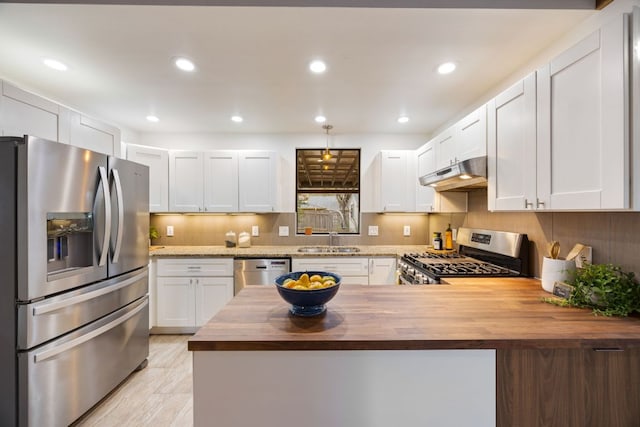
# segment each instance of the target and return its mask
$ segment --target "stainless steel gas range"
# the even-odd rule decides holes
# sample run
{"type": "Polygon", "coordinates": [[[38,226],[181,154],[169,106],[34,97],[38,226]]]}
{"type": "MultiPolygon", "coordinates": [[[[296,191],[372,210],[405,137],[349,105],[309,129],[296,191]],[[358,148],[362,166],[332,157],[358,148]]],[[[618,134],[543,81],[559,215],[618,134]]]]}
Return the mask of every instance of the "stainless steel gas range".
{"type": "Polygon", "coordinates": [[[414,285],[439,284],[443,278],[452,277],[506,277],[529,276],[529,242],[526,234],[490,230],[459,228],[457,238],[458,252],[447,253],[439,252],[409,253],[402,256],[399,264],[401,284],[414,285]]]}

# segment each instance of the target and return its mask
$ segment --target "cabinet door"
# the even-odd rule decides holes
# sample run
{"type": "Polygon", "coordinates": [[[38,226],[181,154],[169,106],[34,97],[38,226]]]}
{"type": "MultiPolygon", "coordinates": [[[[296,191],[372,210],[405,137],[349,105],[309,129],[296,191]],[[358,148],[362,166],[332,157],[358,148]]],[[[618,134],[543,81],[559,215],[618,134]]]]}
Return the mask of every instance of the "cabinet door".
{"type": "Polygon", "coordinates": [[[380,169],[379,199],[380,201],[378,209],[381,212],[406,212],[415,210],[413,201],[412,193],[407,190],[411,184],[416,185],[416,181],[408,179],[414,176],[414,172],[410,170],[408,162],[408,153],[413,153],[412,151],[402,150],[384,150],[379,153],[380,169]]]}
{"type": "Polygon", "coordinates": [[[487,111],[486,105],[484,105],[464,118],[455,125],[458,127],[456,148],[457,156],[457,161],[460,161],[486,155],[487,145],[486,123],[487,111]]]}
{"type": "Polygon", "coordinates": [[[382,258],[369,258],[369,285],[387,285],[396,284],[396,257],[386,257],[382,258]]]}
{"type": "Polygon", "coordinates": [[[623,18],[619,17],[606,25],[557,57],[538,71],[538,195],[549,209],[620,209],[629,207],[629,176],[628,159],[628,95],[629,91],[625,41],[627,37],[623,18]]]}
{"type": "Polygon", "coordinates": [[[0,103],[0,135],[7,136],[16,136],[31,135],[50,140],[58,141],[59,106],[52,102],[22,90],[6,82],[0,81],[1,90],[0,103]]]}
{"type": "Polygon", "coordinates": [[[74,111],[69,111],[70,122],[69,135],[69,143],[75,146],[118,157],[121,157],[121,141],[119,129],[94,119],[88,117],[74,111]]]}
{"type": "Polygon", "coordinates": [[[268,151],[245,151],[239,153],[239,211],[244,212],[272,212],[276,210],[276,153],[268,151]]]}
{"type": "Polygon", "coordinates": [[[169,151],[169,210],[173,212],[201,212],[203,208],[203,154],[200,152],[184,151],[169,151]]]}
{"type": "Polygon", "coordinates": [[[204,193],[204,211],[209,212],[237,212],[239,203],[238,184],[238,157],[237,152],[231,151],[210,151],[204,153],[204,181],[203,185],[204,193]]]}
{"type": "Polygon", "coordinates": [[[368,258],[364,257],[321,257],[319,258],[292,258],[292,271],[323,271],[332,272],[341,275],[343,284],[353,284],[368,285],[368,258]]]}
{"type": "Polygon", "coordinates": [[[436,156],[436,170],[443,169],[456,163],[456,136],[455,127],[453,126],[434,138],[434,144],[436,156]]]}
{"type": "Polygon", "coordinates": [[[432,173],[436,171],[435,142],[432,140],[416,151],[417,159],[417,172],[416,183],[417,187],[416,196],[416,212],[434,212],[434,207],[435,191],[433,187],[421,185],[417,180],[422,176],[432,173]]]}
{"type": "Polygon", "coordinates": [[[488,103],[488,206],[489,210],[518,210],[533,209],[536,195],[536,86],[535,73],[532,73],[523,80],[496,97],[488,103]]]}
{"type": "Polygon", "coordinates": [[[201,277],[195,279],[195,326],[201,326],[208,322],[213,316],[233,298],[233,277],[201,277]]]}
{"type": "Polygon", "coordinates": [[[133,145],[128,145],[127,150],[127,159],[149,166],[149,212],[167,212],[169,208],[168,204],[169,192],[168,188],[169,180],[169,168],[168,151],[156,148],[133,145]]]}
{"type": "Polygon", "coordinates": [[[191,327],[195,325],[195,298],[193,278],[183,277],[158,277],[156,282],[157,286],[156,300],[157,304],[156,312],[157,322],[156,326],[161,327],[191,327]]]}

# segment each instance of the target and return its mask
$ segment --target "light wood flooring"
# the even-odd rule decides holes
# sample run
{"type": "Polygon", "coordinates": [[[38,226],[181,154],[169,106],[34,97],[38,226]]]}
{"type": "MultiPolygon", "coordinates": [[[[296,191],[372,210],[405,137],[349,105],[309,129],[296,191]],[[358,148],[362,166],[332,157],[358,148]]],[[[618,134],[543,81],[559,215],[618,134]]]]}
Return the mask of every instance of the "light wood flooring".
{"type": "Polygon", "coordinates": [[[179,427],[193,426],[192,369],[192,355],[187,349],[187,341],[190,335],[151,335],[148,366],[140,371],[132,374],[117,388],[81,418],[73,424],[74,427],[147,426],[160,427],[164,426],[179,427]]]}

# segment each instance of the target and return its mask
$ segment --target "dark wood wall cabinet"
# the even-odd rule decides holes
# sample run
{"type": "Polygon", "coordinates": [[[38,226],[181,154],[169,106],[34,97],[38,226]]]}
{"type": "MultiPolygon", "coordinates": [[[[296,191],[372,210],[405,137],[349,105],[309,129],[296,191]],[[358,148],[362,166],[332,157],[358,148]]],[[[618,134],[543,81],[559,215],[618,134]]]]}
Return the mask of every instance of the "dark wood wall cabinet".
{"type": "Polygon", "coordinates": [[[497,427],[586,427],[636,427],[640,425],[640,348],[609,349],[511,349],[497,350],[497,384],[497,427]]]}

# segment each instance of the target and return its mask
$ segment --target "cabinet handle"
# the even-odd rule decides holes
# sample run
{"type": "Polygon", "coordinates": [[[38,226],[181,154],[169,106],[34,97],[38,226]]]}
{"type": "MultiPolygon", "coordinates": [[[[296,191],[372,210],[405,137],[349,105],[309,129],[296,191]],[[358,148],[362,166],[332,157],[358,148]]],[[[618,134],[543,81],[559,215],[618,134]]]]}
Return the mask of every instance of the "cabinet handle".
{"type": "Polygon", "coordinates": [[[533,203],[529,201],[527,200],[529,199],[525,199],[525,209],[528,209],[533,208],[533,203]]]}
{"type": "Polygon", "coordinates": [[[200,270],[201,268],[201,266],[187,266],[187,269],[192,270],[200,270]]]}
{"type": "Polygon", "coordinates": [[[541,199],[536,198],[537,209],[544,208],[545,206],[545,202],[540,200],[541,199]]]}

